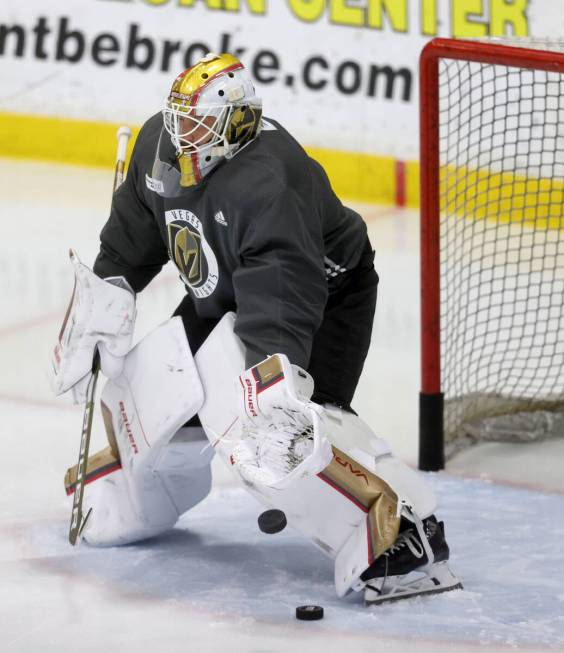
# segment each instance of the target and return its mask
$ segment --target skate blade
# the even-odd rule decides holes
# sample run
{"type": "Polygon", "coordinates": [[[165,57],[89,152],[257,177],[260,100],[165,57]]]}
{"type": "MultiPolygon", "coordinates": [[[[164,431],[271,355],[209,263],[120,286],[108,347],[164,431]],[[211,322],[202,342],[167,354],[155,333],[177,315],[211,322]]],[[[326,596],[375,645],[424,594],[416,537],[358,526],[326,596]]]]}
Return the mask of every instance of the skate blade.
{"type": "Polygon", "coordinates": [[[463,589],[463,585],[450,569],[447,562],[435,563],[428,571],[414,580],[408,580],[412,574],[399,577],[389,577],[382,583],[383,579],[377,579],[368,582],[371,587],[365,587],[365,605],[370,606],[426,595],[437,594],[458,589],[463,589]]]}

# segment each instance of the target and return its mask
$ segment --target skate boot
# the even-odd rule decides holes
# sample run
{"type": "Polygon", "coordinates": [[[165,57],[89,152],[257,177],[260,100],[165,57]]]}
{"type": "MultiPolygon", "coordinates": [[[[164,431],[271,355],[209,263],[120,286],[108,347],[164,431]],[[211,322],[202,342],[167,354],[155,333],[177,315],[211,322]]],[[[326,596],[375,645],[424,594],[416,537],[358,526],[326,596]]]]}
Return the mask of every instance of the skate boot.
{"type": "Polygon", "coordinates": [[[462,584],[453,573],[448,565],[449,548],[445,538],[443,522],[438,522],[433,515],[422,521],[415,518],[415,523],[402,518],[402,528],[394,545],[377,559],[361,576],[361,580],[365,582],[365,605],[372,605],[419,595],[437,593],[462,588],[462,584]]]}

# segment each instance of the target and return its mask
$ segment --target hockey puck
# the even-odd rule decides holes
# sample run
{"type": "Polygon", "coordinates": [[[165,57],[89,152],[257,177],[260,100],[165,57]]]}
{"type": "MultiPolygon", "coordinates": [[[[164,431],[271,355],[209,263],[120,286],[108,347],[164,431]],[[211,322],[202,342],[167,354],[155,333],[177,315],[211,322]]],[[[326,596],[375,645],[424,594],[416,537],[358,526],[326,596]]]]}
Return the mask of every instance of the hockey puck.
{"type": "Polygon", "coordinates": [[[286,517],[283,511],[275,509],[264,511],[258,518],[258,526],[261,531],[268,534],[274,534],[280,532],[286,527],[287,523],[286,517]]]}
{"type": "Polygon", "coordinates": [[[323,619],[324,615],[324,610],[322,606],[314,605],[305,605],[303,606],[298,606],[296,609],[296,618],[300,620],[305,620],[310,621],[323,619]]]}

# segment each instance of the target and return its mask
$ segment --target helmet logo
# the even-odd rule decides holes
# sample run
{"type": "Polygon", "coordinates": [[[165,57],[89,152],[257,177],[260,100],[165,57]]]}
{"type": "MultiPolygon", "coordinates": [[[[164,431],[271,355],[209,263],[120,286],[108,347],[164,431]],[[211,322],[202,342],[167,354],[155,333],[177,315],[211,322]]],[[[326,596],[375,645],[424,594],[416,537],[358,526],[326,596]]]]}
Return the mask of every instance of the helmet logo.
{"type": "Polygon", "coordinates": [[[237,107],[231,117],[227,132],[227,140],[231,143],[238,143],[242,145],[255,136],[260,121],[261,111],[249,106],[237,107]]]}

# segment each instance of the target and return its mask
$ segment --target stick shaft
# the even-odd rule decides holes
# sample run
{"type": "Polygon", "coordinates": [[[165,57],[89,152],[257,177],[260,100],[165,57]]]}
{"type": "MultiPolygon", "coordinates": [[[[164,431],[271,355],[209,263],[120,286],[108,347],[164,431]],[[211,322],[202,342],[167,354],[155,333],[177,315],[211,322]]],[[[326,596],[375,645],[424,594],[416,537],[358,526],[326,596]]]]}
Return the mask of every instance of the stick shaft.
{"type": "MultiPolygon", "coordinates": [[[[79,455],[77,467],[77,476],[73,498],[73,503],[69,533],[69,541],[73,546],[79,542],[91,512],[91,508],[85,517],[83,517],[82,507],[91,434],[92,428],[96,387],[100,365],[100,358],[97,348],[93,358],[92,375],[88,385],[81,437],[79,455]]],[[[118,143],[113,188],[114,193],[123,182],[125,177],[125,166],[127,146],[132,133],[128,126],[119,128],[117,135],[118,143]]]]}
{"type": "Polygon", "coordinates": [[[127,147],[129,140],[131,137],[131,131],[129,127],[123,126],[118,129],[117,136],[118,143],[117,152],[113,187],[114,193],[124,181],[125,175],[125,167],[127,152],[127,147]]]}
{"type": "Polygon", "coordinates": [[[73,498],[73,503],[69,533],[69,541],[72,545],[76,544],[83,530],[90,513],[83,520],[82,505],[90,440],[93,418],[95,392],[99,369],[99,356],[97,350],[96,352],[92,375],[88,385],[86,402],[84,414],[77,470],[77,476],[73,498]]]}

